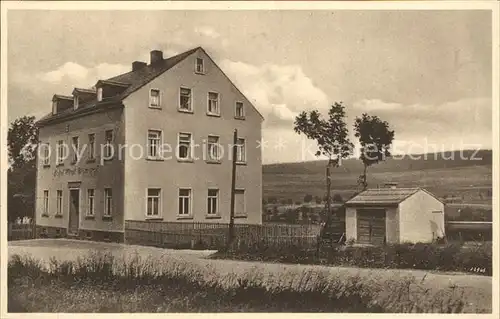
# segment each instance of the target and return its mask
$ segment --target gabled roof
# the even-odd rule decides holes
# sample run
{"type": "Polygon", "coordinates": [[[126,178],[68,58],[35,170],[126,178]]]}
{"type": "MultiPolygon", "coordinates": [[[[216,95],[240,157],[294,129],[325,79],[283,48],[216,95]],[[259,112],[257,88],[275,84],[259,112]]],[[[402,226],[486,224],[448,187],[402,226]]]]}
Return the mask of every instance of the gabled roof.
{"type": "Polygon", "coordinates": [[[74,88],[73,93],[74,94],[75,92],[89,94],[96,94],[96,91],[91,89],[78,88],[74,88]]]}
{"type": "MultiPolygon", "coordinates": [[[[121,102],[127,96],[136,91],[154,79],[180,62],[200,48],[200,46],[151,65],[147,65],[138,70],[132,71],[104,80],[99,80],[97,84],[107,84],[125,87],[125,90],[120,94],[116,96],[99,102],[95,99],[83,104],[77,110],[69,109],[56,114],[49,113],[36,122],[39,127],[55,121],[63,120],[70,117],[88,113],[98,112],[108,108],[110,105],[117,106],[124,106],[121,102]]],[[[61,98],[74,99],[70,96],[53,95],[61,98]]]]}
{"type": "Polygon", "coordinates": [[[397,205],[412,195],[423,189],[419,188],[382,188],[380,189],[369,189],[362,192],[352,198],[346,202],[346,206],[392,206],[397,205]]]}
{"type": "Polygon", "coordinates": [[[73,97],[72,96],[68,96],[56,94],[54,94],[52,100],[54,101],[56,99],[60,99],[73,100],[73,97]]]}
{"type": "Polygon", "coordinates": [[[182,61],[187,57],[192,54],[202,47],[197,47],[177,55],[164,60],[160,62],[144,66],[138,70],[133,71],[113,77],[107,80],[108,81],[126,83],[131,84],[125,91],[121,93],[120,97],[123,99],[132,93],[136,91],[160,75],[173,67],[182,61]]]}
{"type": "MultiPolygon", "coordinates": [[[[89,101],[80,105],[78,109],[74,110],[66,110],[60,113],[54,115],[50,113],[45,116],[38,121],[37,125],[42,126],[50,123],[54,120],[61,121],[67,118],[81,114],[99,112],[101,107],[107,108],[111,104],[118,106],[123,106],[122,100],[145,85],[173,67],[195,52],[200,49],[206,53],[201,47],[197,47],[185,52],[152,64],[146,65],[137,70],[132,70],[126,73],[104,80],[99,80],[96,85],[106,84],[124,87],[124,91],[113,97],[105,99],[99,102],[95,99],[89,101]]],[[[234,87],[244,96],[243,94],[224,73],[220,68],[219,69],[234,87]]],[[[246,97],[245,98],[263,119],[262,115],[246,97]]],[[[215,65],[217,65],[208,54],[207,55],[215,65]]]]}

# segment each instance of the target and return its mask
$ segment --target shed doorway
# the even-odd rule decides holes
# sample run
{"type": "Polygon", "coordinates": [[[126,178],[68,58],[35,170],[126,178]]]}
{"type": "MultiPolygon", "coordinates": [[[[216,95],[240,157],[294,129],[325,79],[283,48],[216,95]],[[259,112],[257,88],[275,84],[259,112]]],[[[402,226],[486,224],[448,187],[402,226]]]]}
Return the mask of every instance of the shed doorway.
{"type": "Polygon", "coordinates": [[[361,244],[383,245],[385,243],[386,229],[386,213],[385,209],[357,209],[357,242],[361,244]]]}

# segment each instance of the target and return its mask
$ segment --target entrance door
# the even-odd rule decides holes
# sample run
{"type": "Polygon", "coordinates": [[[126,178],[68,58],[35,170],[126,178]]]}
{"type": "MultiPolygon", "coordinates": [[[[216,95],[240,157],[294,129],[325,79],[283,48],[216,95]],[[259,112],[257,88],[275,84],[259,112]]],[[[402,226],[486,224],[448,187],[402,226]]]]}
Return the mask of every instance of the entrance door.
{"type": "Polygon", "coordinates": [[[386,230],[386,213],[384,209],[358,209],[357,212],[357,242],[365,244],[381,245],[385,243],[386,230]]]}
{"type": "Polygon", "coordinates": [[[79,194],[80,190],[78,189],[70,189],[70,191],[69,222],[68,233],[75,234],[79,233],[78,232],[79,224],[79,202],[80,198],[79,194]]]}

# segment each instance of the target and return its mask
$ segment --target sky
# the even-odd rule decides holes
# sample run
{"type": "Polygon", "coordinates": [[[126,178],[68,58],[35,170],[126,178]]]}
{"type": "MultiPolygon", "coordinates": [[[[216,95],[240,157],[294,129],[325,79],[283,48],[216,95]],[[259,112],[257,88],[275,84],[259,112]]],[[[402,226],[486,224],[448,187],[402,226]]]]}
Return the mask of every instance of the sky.
{"type": "Polygon", "coordinates": [[[465,149],[492,148],[492,54],[491,13],[487,11],[374,11],[300,11],[67,11],[17,10],[8,12],[8,122],[24,115],[42,116],[51,111],[51,99],[54,93],[70,95],[74,87],[92,87],[98,80],[129,71],[134,60],[149,61],[149,50],[158,49],[167,57],[201,45],[263,115],[263,163],[315,160],[315,145],[293,132],[293,120],[300,112],[316,109],[325,114],[334,102],[343,102],[346,108],[347,120],[353,142],[352,124],[355,118],[365,112],[387,121],[395,132],[393,153],[402,154],[465,149]]]}

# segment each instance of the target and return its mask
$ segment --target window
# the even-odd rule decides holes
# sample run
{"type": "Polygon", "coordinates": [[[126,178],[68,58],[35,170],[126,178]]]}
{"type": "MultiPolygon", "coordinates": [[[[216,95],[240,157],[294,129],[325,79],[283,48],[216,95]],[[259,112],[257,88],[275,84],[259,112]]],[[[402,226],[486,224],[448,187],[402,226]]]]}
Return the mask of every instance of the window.
{"type": "Polygon", "coordinates": [[[218,200],[219,190],[217,189],[209,189],[208,191],[207,204],[207,214],[210,215],[215,215],[219,213],[218,210],[218,200]]]}
{"type": "Polygon", "coordinates": [[[191,214],[191,189],[179,189],[179,207],[178,214],[182,216],[186,216],[191,214]]]}
{"type": "Polygon", "coordinates": [[[95,190],[93,189],[88,189],[87,192],[87,216],[94,216],[95,210],[95,190]]]}
{"type": "Polygon", "coordinates": [[[49,192],[48,190],[44,190],[43,195],[43,210],[42,215],[48,215],[49,207],[49,192]]]}
{"type": "Polygon", "coordinates": [[[46,144],[42,144],[43,148],[43,165],[46,166],[50,165],[50,147],[49,143],[44,143],[46,144]]]}
{"type": "Polygon", "coordinates": [[[150,105],[148,105],[152,108],[161,108],[160,103],[160,91],[157,89],[151,89],[150,92],[150,102],[149,100],[150,105]]]}
{"type": "Polygon", "coordinates": [[[182,160],[187,160],[191,158],[191,134],[189,133],[179,133],[178,138],[178,158],[182,160]]]}
{"type": "Polygon", "coordinates": [[[74,109],[78,109],[79,103],[79,101],[78,96],[74,96],[74,109]]]}
{"type": "Polygon", "coordinates": [[[161,135],[161,131],[149,130],[148,133],[148,158],[150,158],[155,159],[160,157],[160,153],[161,135]]]}
{"type": "Polygon", "coordinates": [[[192,106],[191,89],[187,88],[181,88],[180,90],[180,94],[179,109],[182,111],[188,111],[188,112],[192,111],[192,106]]]}
{"type": "Polygon", "coordinates": [[[160,215],[160,206],[161,190],[156,188],[149,188],[147,191],[147,210],[146,215],[149,217],[156,217],[160,215]]]}
{"type": "Polygon", "coordinates": [[[105,206],[104,211],[104,216],[111,216],[112,212],[112,189],[110,188],[105,188],[104,191],[105,206]]]}
{"type": "Polygon", "coordinates": [[[57,159],[56,164],[59,165],[63,164],[64,160],[64,159],[66,156],[66,148],[62,139],[57,142],[57,159]]]}
{"type": "Polygon", "coordinates": [[[95,159],[95,134],[89,134],[88,137],[89,142],[88,149],[88,159],[91,160],[95,159]]]}
{"type": "Polygon", "coordinates": [[[208,160],[211,161],[220,161],[220,152],[219,137],[217,136],[208,136],[207,150],[208,156],[208,160]]]}
{"type": "Polygon", "coordinates": [[[109,130],[105,131],[105,142],[104,155],[106,158],[107,159],[111,159],[113,155],[113,148],[112,144],[113,138],[113,130],[109,130]]]}
{"type": "Polygon", "coordinates": [[[245,143],[245,139],[241,138],[239,138],[237,139],[236,150],[236,162],[240,163],[244,163],[246,160],[246,154],[245,143]]]}
{"type": "Polygon", "coordinates": [[[97,89],[97,101],[102,101],[103,95],[103,88],[101,87],[97,89]]]}
{"type": "Polygon", "coordinates": [[[63,195],[63,194],[62,190],[57,190],[56,205],[56,214],[58,215],[62,215],[63,195]]]}
{"type": "Polygon", "coordinates": [[[196,73],[200,73],[203,74],[204,72],[204,60],[202,58],[198,58],[196,59],[196,63],[195,67],[196,73]]]}
{"type": "Polygon", "coordinates": [[[77,163],[79,158],[79,138],[77,137],[73,137],[72,140],[73,155],[73,159],[72,161],[73,163],[77,163]]]}
{"type": "Polygon", "coordinates": [[[235,216],[240,215],[246,215],[245,198],[245,190],[243,189],[236,189],[235,192],[235,208],[234,213],[235,211],[235,216]]]}
{"type": "Polygon", "coordinates": [[[220,114],[219,107],[219,94],[215,92],[209,92],[208,95],[208,108],[207,110],[208,114],[214,115],[218,115],[220,114]]]}
{"type": "Polygon", "coordinates": [[[235,107],[235,117],[241,119],[243,119],[245,117],[244,110],[244,106],[242,102],[236,102],[235,107]]]}

